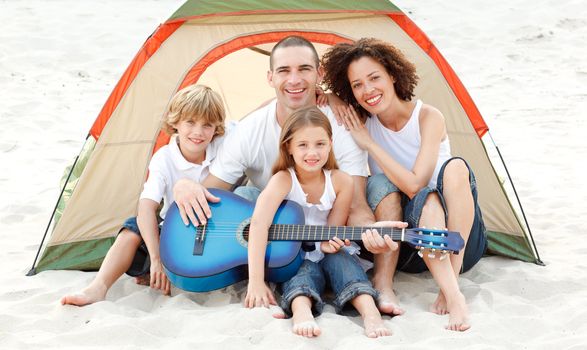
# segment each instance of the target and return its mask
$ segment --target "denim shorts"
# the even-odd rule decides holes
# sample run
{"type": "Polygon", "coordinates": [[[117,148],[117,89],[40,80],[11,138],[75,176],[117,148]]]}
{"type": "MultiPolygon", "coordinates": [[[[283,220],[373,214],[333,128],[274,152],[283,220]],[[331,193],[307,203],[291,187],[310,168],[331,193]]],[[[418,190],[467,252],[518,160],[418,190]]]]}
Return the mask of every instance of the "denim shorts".
{"type": "MultiPolygon", "coordinates": [[[[150,256],[146,245],[143,239],[136,252],[130,267],[125,273],[129,275],[135,277],[141,276],[150,273],[150,256]]],[[[120,228],[119,235],[122,230],[127,229],[132,232],[138,235],[142,238],[137,222],[137,217],[129,217],[123,224],[121,230],[120,228]]],[[[161,224],[159,230],[159,232],[161,228],[161,224]]]]}
{"type": "Polygon", "coordinates": [[[261,190],[253,186],[240,186],[236,188],[235,188],[233,192],[233,193],[254,203],[256,202],[261,192],[261,190]]]}
{"type": "MultiPolygon", "coordinates": [[[[446,165],[452,160],[459,159],[464,162],[469,170],[469,180],[474,202],[475,211],[474,220],[465,249],[463,263],[461,272],[465,272],[471,268],[481,259],[485,252],[487,245],[487,238],[482,216],[478,203],[478,198],[477,187],[475,177],[471,169],[464,159],[457,157],[453,157],[445,162],[442,166],[438,175],[436,188],[424,187],[410,200],[406,195],[402,193],[403,220],[408,223],[408,227],[418,227],[423,207],[429,194],[433,193],[437,193],[444,209],[446,222],[448,215],[445,202],[443,195],[443,178],[446,165]]],[[[367,200],[370,207],[374,211],[378,204],[388,195],[394,192],[402,192],[382,173],[370,177],[367,182],[367,200]]],[[[406,243],[402,243],[397,268],[402,271],[414,273],[422,272],[428,270],[422,258],[417,255],[418,251],[406,243]]]]}
{"type": "Polygon", "coordinates": [[[323,259],[316,263],[309,260],[304,260],[296,275],[282,285],[282,296],[280,305],[288,316],[292,316],[291,305],[292,301],[298,296],[303,295],[312,299],[312,311],[315,317],[322,313],[324,303],[321,297],[326,287],[330,286],[335,296],[333,303],[337,312],[341,312],[346,303],[361,294],[367,294],[376,299],[378,295],[359,263],[357,257],[351,255],[344,250],[340,250],[337,254],[326,254],[323,259]]]}

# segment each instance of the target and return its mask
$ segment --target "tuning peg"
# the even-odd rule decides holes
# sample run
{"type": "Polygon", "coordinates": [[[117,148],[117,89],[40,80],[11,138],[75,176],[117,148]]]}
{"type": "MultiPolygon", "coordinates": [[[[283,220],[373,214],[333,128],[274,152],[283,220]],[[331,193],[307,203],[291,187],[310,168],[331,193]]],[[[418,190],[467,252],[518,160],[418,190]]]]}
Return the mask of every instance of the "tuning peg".
{"type": "Polygon", "coordinates": [[[423,258],[423,254],[424,248],[422,247],[418,250],[418,254],[420,258],[423,258]]]}

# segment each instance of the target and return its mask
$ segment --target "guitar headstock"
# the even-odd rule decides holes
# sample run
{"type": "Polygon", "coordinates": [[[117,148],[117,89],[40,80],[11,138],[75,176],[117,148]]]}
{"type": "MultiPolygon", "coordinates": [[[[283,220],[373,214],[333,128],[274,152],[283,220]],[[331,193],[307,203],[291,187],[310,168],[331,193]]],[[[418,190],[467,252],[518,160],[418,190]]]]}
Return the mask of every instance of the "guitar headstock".
{"type": "Polygon", "coordinates": [[[445,258],[447,253],[452,253],[457,254],[464,246],[464,241],[459,232],[443,230],[423,228],[412,228],[410,229],[406,229],[402,240],[415,248],[420,250],[419,254],[422,258],[424,250],[428,250],[428,255],[430,258],[434,258],[437,252],[442,254],[441,259],[445,258]]]}

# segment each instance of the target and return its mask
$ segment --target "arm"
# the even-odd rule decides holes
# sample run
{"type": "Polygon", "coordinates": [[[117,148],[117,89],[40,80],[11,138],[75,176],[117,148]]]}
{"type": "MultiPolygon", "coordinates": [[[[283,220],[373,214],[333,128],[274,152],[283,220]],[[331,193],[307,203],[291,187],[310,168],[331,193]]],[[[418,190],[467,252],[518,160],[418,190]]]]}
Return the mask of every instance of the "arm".
{"type": "Polygon", "coordinates": [[[263,306],[267,307],[271,304],[277,304],[271,291],[267,286],[264,279],[265,259],[265,255],[268,237],[268,229],[272,222],[276,212],[279,206],[291,188],[291,178],[288,172],[281,171],[273,176],[270,180],[267,186],[261,193],[256,203],[249,230],[248,254],[249,274],[249,282],[245,299],[245,307],[251,308],[256,307],[263,306]]]}
{"type": "Polygon", "coordinates": [[[444,118],[439,111],[431,107],[424,105],[420,118],[421,146],[412,170],[407,169],[402,166],[371,138],[364,124],[362,123],[357,114],[352,108],[347,108],[347,118],[345,122],[355,141],[361,148],[367,150],[369,154],[376,162],[386,175],[400,190],[411,198],[422,188],[426,186],[430,180],[437,161],[440,143],[446,135],[444,123],[444,118]]]}
{"type": "MultiPolygon", "coordinates": [[[[353,177],[339,170],[332,170],[332,181],[336,196],[333,206],[329,214],[327,222],[328,226],[341,226],[346,224],[351,208],[351,204],[353,196],[353,177]]],[[[346,245],[350,245],[350,240],[343,241],[337,237],[321,243],[320,248],[323,253],[335,253],[346,245]]]]}
{"type": "Polygon", "coordinates": [[[161,289],[166,296],[170,293],[170,283],[166,276],[160,259],[159,244],[159,231],[156,213],[159,203],[149,199],[144,198],[139,201],[137,221],[141,235],[147,247],[149,253],[151,265],[150,270],[150,287],[156,289],[161,289]]]}
{"type": "Polygon", "coordinates": [[[375,222],[375,217],[368,204],[366,198],[366,178],[362,176],[352,176],[354,192],[352,199],[351,209],[348,221],[348,226],[361,226],[370,225],[375,222]]]}

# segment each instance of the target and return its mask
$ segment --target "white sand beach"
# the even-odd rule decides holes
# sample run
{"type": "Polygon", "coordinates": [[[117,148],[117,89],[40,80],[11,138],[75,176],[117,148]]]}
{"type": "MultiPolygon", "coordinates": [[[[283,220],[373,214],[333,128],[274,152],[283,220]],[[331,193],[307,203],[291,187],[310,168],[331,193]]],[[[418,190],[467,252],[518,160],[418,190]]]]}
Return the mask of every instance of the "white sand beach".
{"type": "Polygon", "coordinates": [[[59,192],[59,183],[63,170],[79,152],[87,132],[116,83],[146,38],[181,5],[182,1],[135,0],[88,2],[69,0],[0,1],[0,192],[3,197],[0,214],[0,349],[66,348],[146,349],[157,348],[240,349],[257,348],[286,349],[429,349],[433,348],[502,349],[587,349],[587,255],[580,239],[587,231],[582,222],[587,216],[587,187],[583,170],[587,155],[587,120],[587,9],[582,1],[527,0],[486,2],[458,0],[444,2],[428,0],[395,2],[429,36],[463,82],[483,116],[508,165],[545,267],[500,257],[487,257],[459,279],[469,305],[472,329],[460,334],[443,329],[448,317],[427,312],[438,291],[429,273],[414,275],[398,273],[395,287],[406,313],[398,317],[384,319],[394,336],[376,339],[365,338],[359,317],[338,316],[330,305],[318,320],[324,334],[315,339],[305,339],[290,333],[291,321],[273,319],[269,310],[242,308],[246,284],[242,283],[216,292],[197,294],[174,290],[171,298],[134,283],[133,279],[124,275],[112,288],[105,301],[81,308],[61,305],[58,299],[89,284],[96,272],[48,271],[26,278],[59,192]]]}

